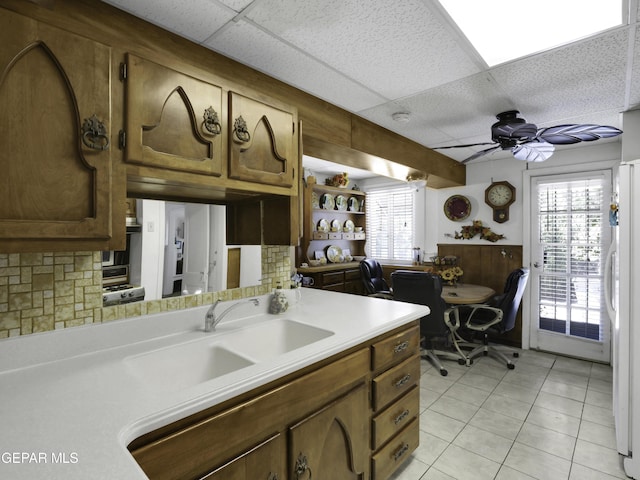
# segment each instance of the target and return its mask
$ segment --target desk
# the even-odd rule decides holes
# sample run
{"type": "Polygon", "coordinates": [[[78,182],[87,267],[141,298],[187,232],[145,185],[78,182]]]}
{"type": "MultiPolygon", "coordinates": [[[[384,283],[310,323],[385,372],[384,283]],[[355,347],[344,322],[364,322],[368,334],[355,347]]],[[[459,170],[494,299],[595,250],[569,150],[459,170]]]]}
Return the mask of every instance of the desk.
{"type": "Polygon", "coordinates": [[[493,289],[484,286],[469,284],[458,284],[455,286],[444,285],[442,291],[442,297],[447,304],[459,305],[479,303],[484,303],[497,293],[493,289]]]}

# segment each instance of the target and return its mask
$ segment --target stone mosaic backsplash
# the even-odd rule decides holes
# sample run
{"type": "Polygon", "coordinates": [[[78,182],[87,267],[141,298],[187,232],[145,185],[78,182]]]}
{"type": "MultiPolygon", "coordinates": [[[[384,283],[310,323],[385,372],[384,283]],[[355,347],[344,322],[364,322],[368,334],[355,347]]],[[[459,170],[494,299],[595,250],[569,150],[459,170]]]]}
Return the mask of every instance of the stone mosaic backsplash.
{"type": "Polygon", "coordinates": [[[108,307],[102,307],[102,281],[101,252],[84,252],[0,254],[0,338],[22,335],[155,313],[189,308],[212,303],[217,299],[228,300],[266,294],[279,282],[286,285],[291,273],[290,246],[262,246],[262,284],[258,286],[148,301],[108,307]]]}

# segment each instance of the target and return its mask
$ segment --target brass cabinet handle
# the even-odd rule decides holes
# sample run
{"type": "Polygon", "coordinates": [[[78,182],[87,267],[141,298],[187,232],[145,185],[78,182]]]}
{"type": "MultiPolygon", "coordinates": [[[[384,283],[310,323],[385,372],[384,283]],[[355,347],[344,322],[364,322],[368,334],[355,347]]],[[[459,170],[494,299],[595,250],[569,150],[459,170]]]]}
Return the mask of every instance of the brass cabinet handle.
{"type": "Polygon", "coordinates": [[[241,143],[245,143],[250,141],[251,136],[248,130],[246,122],[240,115],[234,122],[233,137],[234,140],[241,143]]]}
{"type": "Polygon", "coordinates": [[[312,479],[312,473],[310,468],[308,464],[307,457],[301,452],[298,457],[295,464],[294,468],[295,480],[299,480],[303,474],[304,475],[308,470],[309,475],[308,478],[310,480],[312,479]]]}
{"type": "Polygon", "coordinates": [[[394,419],[394,424],[397,425],[403,421],[410,413],[411,412],[407,409],[406,409],[394,419]]]}
{"type": "Polygon", "coordinates": [[[203,128],[210,134],[214,136],[221,134],[222,128],[218,116],[217,112],[210,105],[204,112],[203,116],[204,120],[202,124],[203,128]]]}
{"type": "Polygon", "coordinates": [[[94,113],[90,118],[86,118],[83,123],[81,131],[82,133],[82,142],[88,147],[97,150],[107,150],[109,147],[110,141],[104,124],[99,120],[94,113]]]}
{"type": "Polygon", "coordinates": [[[398,461],[409,449],[409,445],[407,443],[403,443],[399,449],[394,452],[393,457],[394,461],[398,461]]]}
{"type": "Polygon", "coordinates": [[[401,378],[395,383],[395,387],[397,388],[401,388],[411,380],[411,375],[409,374],[407,374],[401,378]]]}
{"type": "Polygon", "coordinates": [[[405,341],[398,344],[394,346],[393,353],[396,354],[403,352],[409,347],[409,342],[405,340],[405,341]]]}

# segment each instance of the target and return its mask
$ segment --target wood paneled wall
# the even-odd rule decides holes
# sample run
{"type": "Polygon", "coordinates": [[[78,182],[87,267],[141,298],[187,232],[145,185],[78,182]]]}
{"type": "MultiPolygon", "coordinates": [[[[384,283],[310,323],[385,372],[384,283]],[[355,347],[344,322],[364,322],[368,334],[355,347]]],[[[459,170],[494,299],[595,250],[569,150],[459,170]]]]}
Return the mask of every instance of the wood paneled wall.
{"type": "MultiPolygon", "coordinates": [[[[460,243],[454,244],[438,244],[438,256],[453,255],[458,257],[460,266],[464,272],[461,282],[487,286],[499,293],[503,292],[507,276],[514,270],[523,266],[522,245],[472,245],[460,243]]],[[[514,329],[503,336],[504,343],[520,347],[522,336],[522,313],[520,308],[514,329]]]]}

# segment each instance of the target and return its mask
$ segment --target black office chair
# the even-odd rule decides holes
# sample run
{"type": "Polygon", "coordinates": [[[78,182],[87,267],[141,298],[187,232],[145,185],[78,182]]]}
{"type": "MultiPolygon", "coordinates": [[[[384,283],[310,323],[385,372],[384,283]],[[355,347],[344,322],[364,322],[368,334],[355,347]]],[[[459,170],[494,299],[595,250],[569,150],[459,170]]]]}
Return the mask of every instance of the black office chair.
{"type": "MultiPolygon", "coordinates": [[[[503,293],[494,297],[488,305],[467,305],[455,311],[454,315],[458,316],[457,320],[460,324],[460,332],[455,332],[453,338],[455,347],[461,354],[461,348],[473,348],[467,355],[468,364],[472,362],[473,358],[481,354],[494,356],[505,363],[510,370],[516,368],[508,357],[498,350],[489,345],[489,338],[501,335],[513,329],[515,325],[517,313],[520,306],[529,275],[529,268],[519,268],[510,273],[506,281],[503,293]],[[472,340],[480,336],[482,341],[481,345],[465,340],[463,335],[471,335],[472,340]]],[[[518,353],[514,351],[513,356],[517,357],[518,353]]]]}
{"type": "Polygon", "coordinates": [[[381,266],[377,260],[368,258],[370,259],[365,259],[360,262],[360,271],[362,280],[366,294],[369,296],[391,299],[394,297],[389,286],[383,276],[383,271],[381,266]]]}
{"type": "Polygon", "coordinates": [[[422,343],[425,353],[423,357],[431,361],[443,377],[449,373],[442,365],[438,357],[457,361],[463,366],[466,362],[466,356],[451,351],[441,350],[436,350],[433,345],[433,341],[438,338],[445,338],[445,344],[450,344],[452,331],[456,330],[458,326],[454,324],[455,320],[453,312],[456,308],[448,308],[442,297],[442,280],[440,276],[427,272],[417,271],[397,270],[391,275],[394,296],[394,300],[429,306],[431,311],[429,315],[420,319],[420,333],[422,337],[422,343]]]}

